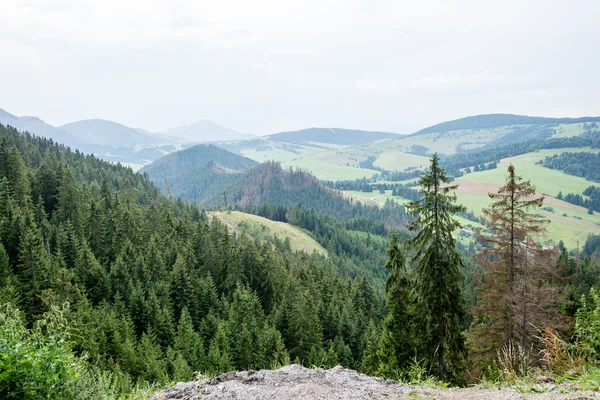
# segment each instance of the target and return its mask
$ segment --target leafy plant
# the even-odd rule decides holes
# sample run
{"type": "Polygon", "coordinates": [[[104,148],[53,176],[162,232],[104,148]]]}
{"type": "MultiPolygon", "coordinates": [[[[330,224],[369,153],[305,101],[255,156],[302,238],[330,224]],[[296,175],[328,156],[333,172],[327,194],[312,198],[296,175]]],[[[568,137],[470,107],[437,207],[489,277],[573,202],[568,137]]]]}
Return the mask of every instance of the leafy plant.
{"type": "Polygon", "coordinates": [[[3,304],[0,314],[0,397],[8,399],[67,399],[74,398],[75,393],[74,389],[79,376],[76,360],[61,322],[64,310],[54,307],[32,330],[27,329],[18,310],[11,303],[3,304]]]}

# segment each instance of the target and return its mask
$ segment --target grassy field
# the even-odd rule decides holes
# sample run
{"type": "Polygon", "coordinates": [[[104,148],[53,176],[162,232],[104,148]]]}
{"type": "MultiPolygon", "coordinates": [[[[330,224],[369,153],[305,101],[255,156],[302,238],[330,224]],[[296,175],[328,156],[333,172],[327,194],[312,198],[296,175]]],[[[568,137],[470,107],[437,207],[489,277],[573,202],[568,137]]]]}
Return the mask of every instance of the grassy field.
{"type": "Polygon", "coordinates": [[[282,242],[288,237],[293,250],[311,253],[315,251],[320,254],[326,255],[327,253],[325,249],[307,234],[295,227],[286,223],[272,221],[262,217],[235,211],[229,212],[213,212],[209,213],[209,217],[217,217],[232,230],[240,233],[244,233],[251,237],[256,238],[262,241],[267,241],[273,243],[275,234],[282,242]]]}
{"type": "Polygon", "coordinates": [[[544,150],[514,157],[503,159],[496,169],[467,174],[455,181],[459,184],[458,195],[458,200],[477,215],[481,215],[481,209],[489,206],[490,202],[487,192],[492,192],[504,184],[507,173],[507,166],[512,163],[515,167],[517,174],[531,181],[539,193],[546,195],[545,206],[550,207],[555,211],[538,210],[540,215],[551,220],[547,230],[546,238],[556,242],[562,239],[569,248],[573,248],[584,243],[589,233],[600,234],[600,215],[596,213],[589,215],[586,209],[555,199],[556,195],[561,191],[565,194],[570,192],[580,193],[586,188],[594,183],[578,177],[573,176],[535,164],[539,160],[551,155],[566,152],[598,151],[598,149],[589,149],[581,148],[575,149],[565,148],[544,150]]]}
{"type": "Polygon", "coordinates": [[[306,157],[300,157],[290,161],[286,161],[282,163],[282,166],[287,167],[297,167],[310,172],[318,178],[322,180],[330,180],[334,181],[341,180],[352,180],[365,178],[369,178],[378,173],[378,171],[331,163],[325,162],[314,156],[310,156],[306,157]]]}
{"type": "Polygon", "coordinates": [[[504,159],[498,164],[498,168],[465,175],[457,180],[457,183],[466,182],[474,182],[489,183],[503,185],[506,175],[506,171],[509,164],[514,164],[517,175],[522,175],[525,179],[529,179],[535,185],[538,192],[555,197],[561,190],[564,194],[572,192],[575,193],[580,193],[586,188],[594,183],[585,179],[566,174],[560,171],[547,168],[535,163],[549,156],[566,152],[598,152],[598,149],[584,148],[564,148],[560,149],[548,149],[504,159]]]}
{"type": "MultiPolygon", "coordinates": [[[[510,125],[493,128],[457,130],[430,133],[414,136],[401,136],[397,138],[381,140],[358,146],[346,146],[317,142],[308,142],[301,145],[273,141],[262,137],[260,145],[253,144],[247,148],[241,150],[241,154],[258,162],[273,160],[282,162],[286,166],[299,167],[309,171],[323,180],[351,180],[372,177],[377,171],[358,168],[359,163],[370,158],[375,158],[374,166],[393,171],[402,171],[409,167],[421,167],[428,164],[428,158],[408,153],[413,145],[426,146],[430,152],[438,152],[444,154],[455,154],[458,148],[473,149],[482,147],[489,143],[524,127],[519,125],[510,125]]],[[[581,135],[584,131],[583,123],[576,124],[561,124],[554,127],[553,137],[569,137],[581,135]]],[[[554,187],[548,186],[547,190],[540,188],[544,193],[553,193],[555,188],[562,184],[563,180],[558,181],[554,187]]],[[[488,179],[495,182],[498,177],[491,172],[489,177],[481,176],[480,179],[488,179]]],[[[532,166],[531,179],[539,178],[532,166]]],[[[540,155],[545,153],[541,150],[540,155]]]]}
{"type": "MultiPolygon", "coordinates": [[[[552,240],[555,244],[560,240],[564,241],[567,247],[573,249],[578,245],[583,245],[589,234],[600,234],[600,214],[596,213],[589,215],[587,209],[556,199],[556,195],[561,191],[565,194],[570,192],[580,193],[586,188],[594,183],[581,178],[565,174],[536,164],[536,162],[548,156],[565,152],[580,152],[591,151],[598,152],[598,149],[573,148],[564,148],[539,151],[501,160],[497,169],[471,173],[463,176],[454,182],[459,185],[457,194],[459,202],[480,217],[482,208],[489,207],[491,201],[487,193],[496,191],[505,181],[507,167],[511,163],[515,165],[517,173],[530,180],[536,187],[538,192],[547,196],[543,205],[549,209],[540,209],[535,212],[541,216],[550,220],[545,238],[540,238],[541,241],[552,240]]],[[[378,191],[367,193],[356,191],[346,191],[347,195],[363,201],[372,201],[384,204],[387,199],[392,199],[403,204],[403,199],[399,197],[391,197],[391,191],[387,191],[385,195],[381,195],[378,191]]],[[[476,225],[470,221],[458,218],[463,225],[476,225]]]]}
{"type": "Polygon", "coordinates": [[[291,160],[298,157],[303,154],[309,154],[322,151],[324,149],[317,147],[294,145],[288,145],[288,144],[264,139],[260,147],[254,147],[242,150],[241,155],[259,162],[264,162],[273,160],[282,162],[291,160]]]}
{"type": "Polygon", "coordinates": [[[577,123],[575,124],[560,124],[555,128],[555,132],[552,136],[553,138],[568,137],[579,136],[585,131],[583,127],[584,123],[577,123]]]}
{"type": "Polygon", "coordinates": [[[370,201],[378,203],[384,205],[388,199],[393,200],[397,203],[404,204],[411,200],[396,196],[392,196],[392,190],[387,190],[385,194],[381,194],[376,190],[370,193],[359,191],[344,191],[345,194],[353,198],[358,199],[364,201],[370,201]]]}

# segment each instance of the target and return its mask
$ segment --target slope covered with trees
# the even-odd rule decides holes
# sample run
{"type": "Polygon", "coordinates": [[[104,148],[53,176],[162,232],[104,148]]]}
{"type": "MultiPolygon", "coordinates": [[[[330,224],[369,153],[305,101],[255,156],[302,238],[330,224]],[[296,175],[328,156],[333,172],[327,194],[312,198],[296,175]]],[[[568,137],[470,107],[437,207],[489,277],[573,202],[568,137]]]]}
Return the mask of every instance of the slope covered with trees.
{"type": "MultiPolygon", "coordinates": [[[[434,376],[439,380],[460,383],[470,376],[512,377],[527,374],[532,366],[542,365],[560,372],[571,366],[594,366],[600,351],[596,342],[598,321],[598,262],[561,249],[561,254],[532,245],[526,240],[538,218],[526,212],[533,189],[512,174],[486,221],[490,228],[481,244],[467,247],[458,244],[453,234],[459,225],[452,217],[465,209],[457,203],[454,190],[436,156],[419,181],[419,195],[408,207],[414,238],[393,234],[386,255],[382,236],[394,227],[386,218],[399,221],[407,217],[392,205],[381,208],[338,202],[341,197],[319,197],[314,193],[333,193],[332,189],[316,185],[312,176],[267,163],[237,199],[261,199],[239,203],[256,214],[290,223],[310,233],[333,257],[291,251],[289,246],[275,246],[232,233],[216,218],[211,219],[196,205],[164,197],[146,176],[0,125],[0,346],[6,350],[0,360],[0,397],[41,398],[120,398],[143,386],[192,379],[195,371],[210,375],[241,369],[273,368],[293,362],[328,367],[339,364],[389,378],[411,380],[434,376]],[[478,328],[490,326],[507,307],[515,312],[510,314],[523,346],[538,340],[529,323],[544,329],[537,353],[519,352],[519,368],[514,368],[514,352],[502,353],[503,340],[493,341],[493,335],[478,336],[478,328]],[[468,372],[467,343],[482,337],[493,357],[468,372]],[[475,295],[462,273],[473,266],[468,253],[476,249],[484,256],[478,265],[484,284],[475,295]],[[515,271],[514,288],[494,278],[507,272],[495,267],[502,257],[515,271]],[[558,334],[574,315],[575,342],[567,343],[558,334]],[[465,301],[477,297],[480,306],[473,318],[465,301]],[[363,258],[381,268],[368,270],[357,261],[363,258]],[[563,361],[546,356],[558,346],[563,361]],[[383,300],[374,285],[386,280],[383,300]],[[294,196],[278,198],[279,192],[290,189],[294,196]],[[304,205],[324,202],[318,210],[304,205]],[[326,216],[328,207],[341,218],[326,216]],[[505,260],[512,248],[518,256],[505,260]],[[489,305],[508,298],[509,304],[489,305]],[[286,180],[272,179],[277,172],[286,180]]],[[[589,238],[589,253],[596,254],[596,238],[589,238]]]]}
{"type": "Polygon", "coordinates": [[[600,182],[600,153],[582,152],[575,153],[569,152],[558,154],[547,158],[540,162],[545,167],[559,170],[571,175],[582,177],[591,181],[600,182]]]}
{"type": "Polygon", "coordinates": [[[205,203],[222,199],[223,188],[231,183],[239,180],[241,172],[246,171],[258,164],[254,161],[230,152],[212,145],[198,145],[191,148],[170,154],[143,168],[140,172],[148,174],[151,181],[165,192],[175,197],[194,202],[205,203]]]}
{"type": "Polygon", "coordinates": [[[45,392],[50,386],[35,387],[25,377],[38,367],[25,371],[21,359],[36,352],[35,335],[63,334],[65,346],[54,349],[56,374],[63,398],[87,397],[91,388],[119,396],[136,383],[191,379],[193,370],[214,373],[235,369],[268,368],[295,360],[305,364],[360,366],[369,328],[379,324],[379,302],[368,279],[359,276],[351,280],[338,275],[323,256],[294,253],[231,234],[216,218],[209,222],[204,212],[193,206],[165,199],[144,176],[34,137],[0,126],[1,147],[9,151],[0,168],[0,320],[21,331],[21,336],[2,335],[2,344],[21,351],[14,359],[1,361],[0,391],[2,395],[24,389],[28,398],[57,395],[45,392]],[[84,371],[76,380],[77,370],[84,371]]]}

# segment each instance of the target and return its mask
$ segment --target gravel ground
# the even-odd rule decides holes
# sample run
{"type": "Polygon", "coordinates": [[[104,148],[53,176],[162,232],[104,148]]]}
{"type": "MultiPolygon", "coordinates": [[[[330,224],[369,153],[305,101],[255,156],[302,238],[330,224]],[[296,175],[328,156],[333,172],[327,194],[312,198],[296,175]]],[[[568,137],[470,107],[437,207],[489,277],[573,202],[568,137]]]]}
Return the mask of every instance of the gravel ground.
{"type": "Polygon", "coordinates": [[[235,399],[258,400],[276,399],[303,400],[373,400],[377,399],[450,400],[521,400],[525,399],[546,400],[588,400],[600,398],[599,394],[594,392],[582,392],[569,388],[559,386],[548,392],[532,394],[520,392],[513,388],[491,389],[472,388],[464,389],[431,389],[417,386],[413,387],[399,384],[394,381],[371,377],[339,366],[329,370],[305,368],[299,365],[290,365],[274,371],[269,370],[232,372],[207,380],[198,382],[179,383],[161,393],[153,395],[149,400],[231,400],[235,399]]]}

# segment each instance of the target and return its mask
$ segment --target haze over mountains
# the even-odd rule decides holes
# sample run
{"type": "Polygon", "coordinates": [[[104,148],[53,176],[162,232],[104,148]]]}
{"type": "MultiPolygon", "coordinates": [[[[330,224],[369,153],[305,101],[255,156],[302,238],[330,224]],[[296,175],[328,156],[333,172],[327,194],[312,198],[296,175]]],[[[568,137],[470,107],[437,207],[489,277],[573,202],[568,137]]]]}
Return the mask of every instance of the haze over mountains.
{"type": "Polygon", "coordinates": [[[4,125],[10,125],[22,131],[26,131],[42,137],[52,139],[56,142],[68,145],[85,153],[94,154],[109,161],[145,165],[171,152],[185,148],[197,143],[227,140],[237,140],[249,138],[253,136],[234,131],[207,120],[202,120],[190,125],[176,127],[160,133],[150,132],[144,129],[134,128],[108,120],[100,119],[93,119],[77,121],[60,126],[53,126],[36,117],[25,116],[19,117],[0,108],[0,123],[4,125]]]}

